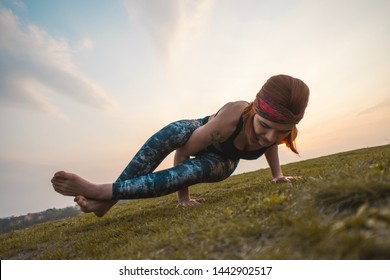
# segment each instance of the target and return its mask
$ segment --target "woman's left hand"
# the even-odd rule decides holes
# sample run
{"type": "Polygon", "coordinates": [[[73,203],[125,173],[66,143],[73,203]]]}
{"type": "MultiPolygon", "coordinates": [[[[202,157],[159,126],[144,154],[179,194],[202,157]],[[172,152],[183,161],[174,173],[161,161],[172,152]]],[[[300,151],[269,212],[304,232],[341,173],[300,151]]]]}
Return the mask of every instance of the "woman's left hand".
{"type": "Polygon", "coordinates": [[[301,177],[299,176],[280,176],[276,177],[272,179],[272,183],[279,183],[290,182],[295,181],[301,179],[301,177]]]}

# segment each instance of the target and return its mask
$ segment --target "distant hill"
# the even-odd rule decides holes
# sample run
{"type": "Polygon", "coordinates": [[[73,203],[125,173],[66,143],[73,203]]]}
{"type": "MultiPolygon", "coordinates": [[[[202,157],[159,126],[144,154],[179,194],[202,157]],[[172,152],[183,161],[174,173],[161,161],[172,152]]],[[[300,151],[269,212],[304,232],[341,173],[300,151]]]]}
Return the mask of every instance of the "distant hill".
{"type": "Polygon", "coordinates": [[[0,219],[0,233],[5,233],[10,231],[23,229],[29,227],[33,225],[40,224],[46,222],[53,221],[74,216],[82,213],[78,207],[68,207],[61,209],[54,209],[56,208],[46,210],[41,212],[33,213],[28,213],[27,215],[15,216],[0,219]]]}
{"type": "MultiPolygon", "coordinates": [[[[221,183],[195,185],[190,189],[194,197],[206,199],[203,204],[189,208],[177,207],[175,194],[159,198],[131,201],[116,205],[104,218],[98,218],[91,214],[84,214],[32,226],[26,229],[0,234],[0,259],[7,259],[216,259],[390,259],[390,145],[346,152],[290,164],[282,166],[284,174],[302,176],[299,181],[282,184],[272,184],[269,168],[230,177],[221,183]]],[[[48,217],[58,210],[49,210],[48,217]]]]}

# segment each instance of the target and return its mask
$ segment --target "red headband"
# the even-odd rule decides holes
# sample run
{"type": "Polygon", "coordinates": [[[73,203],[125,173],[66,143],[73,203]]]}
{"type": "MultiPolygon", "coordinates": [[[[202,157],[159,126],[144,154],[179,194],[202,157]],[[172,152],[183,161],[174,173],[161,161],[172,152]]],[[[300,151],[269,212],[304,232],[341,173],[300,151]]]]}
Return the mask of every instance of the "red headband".
{"type": "Polygon", "coordinates": [[[292,124],[290,123],[298,124],[301,119],[303,118],[304,112],[298,115],[294,115],[291,111],[277,103],[270,95],[261,90],[257,95],[253,105],[253,107],[258,114],[263,117],[273,122],[284,124],[292,124]]]}

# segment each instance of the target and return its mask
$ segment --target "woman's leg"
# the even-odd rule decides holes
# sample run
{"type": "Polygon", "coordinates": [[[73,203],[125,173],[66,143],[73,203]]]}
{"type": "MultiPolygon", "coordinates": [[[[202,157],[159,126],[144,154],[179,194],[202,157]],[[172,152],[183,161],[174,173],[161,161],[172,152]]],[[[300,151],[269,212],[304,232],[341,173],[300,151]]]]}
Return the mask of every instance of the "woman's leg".
{"type": "Polygon", "coordinates": [[[238,160],[234,161],[214,153],[204,152],[193,158],[183,162],[175,167],[165,170],[114,183],[113,186],[113,199],[131,199],[148,198],[161,196],[176,192],[181,189],[195,184],[209,182],[215,182],[224,180],[232,174],[238,164],[238,160]]]}
{"type": "MultiPolygon", "coordinates": [[[[153,171],[169,153],[185,144],[195,129],[204,124],[204,119],[197,120],[184,120],[175,122],[168,125],[151,137],[143,146],[135,156],[119,177],[116,182],[120,182],[140,176],[145,175],[153,171]]],[[[76,196],[75,200],[84,212],[93,212],[99,217],[104,215],[110,208],[116,204],[117,200],[112,195],[112,184],[99,185],[93,184],[74,174],[68,173],[62,171],[56,173],[52,180],[53,185],[56,191],[64,195],[76,196]],[[98,186],[104,186],[103,190],[110,191],[110,198],[101,199],[102,197],[98,198],[95,194],[98,186]]]]}
{"type": "Polygon", "coordinates": [[[193,132],[202,125],[202,120],[182,120],[180,121],[174,122],[168,125],[149,138],[119,176],[116,182],[121,182],[151,173],[155,170],[162,161],[172,152],[186,143],[193,132]]]}
{"type": "MultiPolygon", "coordinates": [[[[194,158],[188,160],[172,168],[158,172],[116,183],[109,186],[113,191],[113,200],[101,200],[88,198],[83,195],[76,195],[75,201],[85,213],[94,212],[96,216],[101,217],[116,203],[118,199],[131,199],[157,197],[169,194],[198,183],[213,182],[220,181],[230,176],[235,169],[239,161],[231,160],[214,153],[204,152],[198,155],[194,158]]],[[[72,176],[74,174],[63,173],[63,177],[72,176]]],[[[88,182],[80,177],[82,181],[88,182]]]]}

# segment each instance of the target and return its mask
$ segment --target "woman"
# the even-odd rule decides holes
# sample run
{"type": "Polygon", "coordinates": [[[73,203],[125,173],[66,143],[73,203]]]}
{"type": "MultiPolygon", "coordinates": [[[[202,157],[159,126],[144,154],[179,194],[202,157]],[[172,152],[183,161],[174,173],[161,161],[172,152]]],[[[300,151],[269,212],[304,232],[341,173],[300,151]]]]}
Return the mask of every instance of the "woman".
{"type": "Polygon", "coordinates": [[[252,103],[241,101],[227,103],[215,114],[202,119],[177,121],[165,127],[150,138],[143,146],[118,178],[116,182],[107,184],[94,184],[74,174],[61,171],[57,172],[51,181],[55,190],[62,195],[75,196],[75,201],[84,212],[93,212],[99,217],[103,216],[119,199],[131,199],[155,197],[177,192],[179,205],[190,206],[200,204],[199,200],[190,199],[188,187],[198,183],[222,181],[231,175],[237,166],[240,159],[256,159],[265,154],[271,170],[274,183],[283,182],[297,179],[296,177],[284,176],[280,167],[278,153],[278,145],[283,143],[294,152],[298,154],[295,143],[297,132],[296,126],[303,117],[305,109],[308,103],[309,89],[305,83],[298,79],[285,75],[278,75],[270,78],[263,86],[252,103]],[[163,171],[152,173],[166,156],[175,150],[174,167],[163,171]]]}

